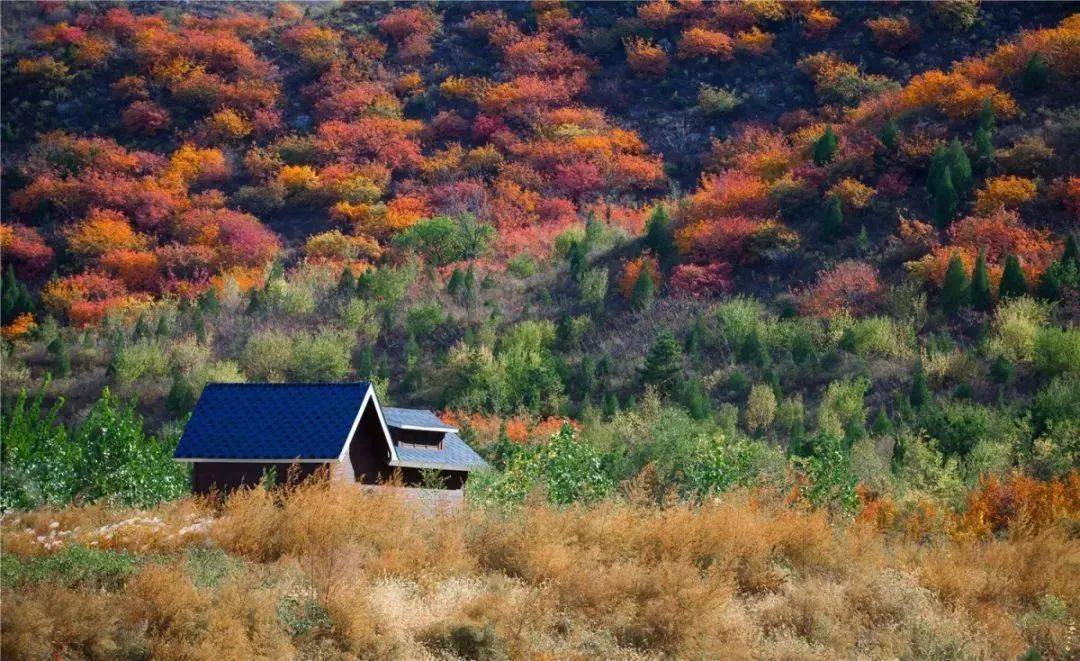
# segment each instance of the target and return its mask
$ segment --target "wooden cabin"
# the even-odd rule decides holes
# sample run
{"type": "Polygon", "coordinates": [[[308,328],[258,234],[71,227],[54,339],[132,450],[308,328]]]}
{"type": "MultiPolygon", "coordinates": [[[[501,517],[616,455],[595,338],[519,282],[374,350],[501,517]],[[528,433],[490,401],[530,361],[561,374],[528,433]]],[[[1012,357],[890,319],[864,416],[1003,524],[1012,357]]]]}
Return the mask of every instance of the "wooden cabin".
{"type": "Polygon", "coordinates": [[[381,407],[371,383],[296,384],[220,383],[206,385],[174,453],[174,460],[192,463],[193,492],[227,492],[243,486],[256,485],[268,474],[280,481],[291,474],[303,479],[325,468],[334,481],[359,484],[379,484],[399,472],[407,486],[421,486],[426,471],[438,471],[426,477],[436,476],[446,489],[462,489],[470,472],[487,468],[486,462],[458,436],[458,430],[428,410],[381,407]]]}

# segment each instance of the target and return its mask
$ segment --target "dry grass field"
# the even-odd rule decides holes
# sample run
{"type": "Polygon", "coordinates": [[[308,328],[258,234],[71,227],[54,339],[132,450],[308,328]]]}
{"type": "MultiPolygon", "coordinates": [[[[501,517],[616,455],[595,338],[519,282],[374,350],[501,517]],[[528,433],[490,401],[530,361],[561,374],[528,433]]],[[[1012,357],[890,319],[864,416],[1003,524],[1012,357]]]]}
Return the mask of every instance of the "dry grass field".
{"type": "Polygon", "coordinates": [[[792,505],[775,493],[738,493],[701,505],[645,502],[633,494],[615,503],[560,509],[538,504],[508,511],[465,507],[433,515],[392,495],[317,484],[276,492],[258,489],[237,494],[220,504],[181,499],[147,513],[90,506],[9,515],[3,522],[3,657],[7,659],[72,658],[551,658],[936,658],[1069,658],[1078,651],[1076,594],[1080,594],[1080,544],[1076,542],[1077,478],[1060,486],[1052,511],[1035,512],[1014,501],[1006,527],[995,535],[978,534],[971,518],[982,500],[1000,499],[1001,489],[972,494],[967,516],[940,517],[925,508],[899,516],[888,507],[866,507],[854,521],[792,505]]]}

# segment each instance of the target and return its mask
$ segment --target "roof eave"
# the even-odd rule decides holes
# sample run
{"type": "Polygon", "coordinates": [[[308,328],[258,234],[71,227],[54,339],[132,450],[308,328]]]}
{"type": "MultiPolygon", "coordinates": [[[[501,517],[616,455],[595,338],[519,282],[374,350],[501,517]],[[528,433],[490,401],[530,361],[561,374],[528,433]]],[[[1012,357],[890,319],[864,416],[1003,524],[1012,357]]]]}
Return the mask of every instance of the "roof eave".
{"type": "Polygon", "coordinates": [[[471,472],[481,470],[489,467],[485,464],[455,464],[396,460],[389,462],[390,467],[403,468],[429,469],[471,472]]]}

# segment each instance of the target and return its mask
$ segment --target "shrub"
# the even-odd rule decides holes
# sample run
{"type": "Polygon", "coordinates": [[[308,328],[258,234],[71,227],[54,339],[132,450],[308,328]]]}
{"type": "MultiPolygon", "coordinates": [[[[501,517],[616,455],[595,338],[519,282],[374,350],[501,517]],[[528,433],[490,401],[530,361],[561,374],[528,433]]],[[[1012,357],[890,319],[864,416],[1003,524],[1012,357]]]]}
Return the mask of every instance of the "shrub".
{"type": "Polygon", "coordinates": [[[1002,303],[996,311],[991,326],[991,332],[987,347],[995,355],[1001,356],[1013,362],[1029,362],[1034,360],[1037,336],[1046,325],[1049,319],[1047,307],[1027,297],[1021,297],[1002,303]]]}
{"type": "Polygon", "coordinates": [[[721,115],[734,111],[744,100],[744,96],[725,88],[704,84],[699,88],[698,99],[698,106],[706,115],[721,115]]]}
{"type": "Polygon", "coordinates": [[[248,338],[241,355],[240,362],[246,375],[254,381],[278,381],[283,380],[290,367],[292,359],[292,339],[279,331],[270,330],[258,331],[248,338]]]}
{"type": "Polygon", "coordinates": [[[752,387],[747,401],[746,418],[747,429],[754,434],[767,430],[773,422],[777,408],[776,398],[770,386],[763,384],[757,384],[752,387]]]}
{"type": "Polygon", "coordinates": [[[1080,373],[1080,330],[1073,329],[1049,328],[1039,328],[1035,337],[1034,348],[1034,363],[1037,369],[1044,375],[1051,376],[1080,373]]]}
{"type": "Polygon", "coordinates": [[[41,394],[31,401],[24,391],[3,419],[3,458],[2,505],[4,509],[33,507],[46,504],[61,505],[78,496],[90,502],[105,499],[128,505],[146,506],[181,495],[188,488],[185,468],[172,461],[172,441],[167,442],[143,435],[142,420],[131,406],[120,404],[106,389],[82,422],[68,429],[57,421],[59,406],[50,411],[43,410],[41,394]]]}
{"type": "Polygon", "coordinates": [[[681,59],[692,59],[702,57],[711,57],[722,61],[734,59],[734,46],[731,38],[722,32],[714,31],[698,27],[690,27],[683,31],[677,46],[677,56],[681,59]]]}
{"type": "Polygon", "coordinates": [[[468,482],[467,493],[470,498],[483,502],[502,504],[522,503],[530,493],[539,489],[551,503],[563,505],[582,502],[593,502],[611,493],[614,488],[614,482],[604,469],[603,455],[591,444],[578,439],[570,425],[566,425],[544,445],[519,446],[507,463],[505,470],[498,473],[478,474],[468,482]]]}
{"type": "Polygon", "coordinates": [[[847,428],[854,423],[860,426],[865,425],[866,412],[864,402],[864,397],[870,386],[869,380],[861,379],[835,381],[829,384],[819,406],[818,415],[818,427],[821,433],[839,438],[843,436],[847,428]]]}
{"type": "Polygon", "coordinates": [[[888,17],[883,16],[875,19],[868,19],[865,24],[870,29],[876,44],[882,49],[892,53],[897,53],[919,40],[919,31],[906,16],[888,17]]]}
{"type": "Polygon", "coordinates": [[[983,188],[976,192],[976,200],[975,209],[978,214],[989,214],[1000,207],[1015,208],[1033,199],[1036,194],[1036,184],[1033,180],[1012,176],[1002,176],[986,180],[983,188]]]}
{"type": "Polygon", "coordinates": [[[661,77],[666,73],[668,66],[668,58],[666,54],[660,47],[649,41],[642,38],[631,38],[624,42],[627,55],[627,63],[631,70],[642,76],[661,77]]]}
{"type": "Polygon", "coordinates": [[[292,379],[302,382],[325,382],[340,381],[348,375],[350,368],[351,340],[334,331],[324,329],[311,334],[304,334],[294,339],[287,374],[292,379]]]}
{"type": "Polygon", "coordinates": [[[155,341],[144,340],[120,349],[113,362],[117,384],[128,386],[142,378],[161,378],[167,374],[168,362],[163,347],[155,341]]]}

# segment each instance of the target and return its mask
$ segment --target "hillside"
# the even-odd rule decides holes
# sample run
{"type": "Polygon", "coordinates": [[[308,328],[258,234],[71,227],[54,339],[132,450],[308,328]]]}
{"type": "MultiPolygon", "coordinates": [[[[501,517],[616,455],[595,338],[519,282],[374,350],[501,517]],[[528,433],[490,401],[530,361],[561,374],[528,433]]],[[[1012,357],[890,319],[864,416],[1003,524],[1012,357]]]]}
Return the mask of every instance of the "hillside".
{"type": "MultiPolygon", "coordinates": [[[[842,546],[871,579],[786,547],[768,558],[769,585],[739,586],[741,568],[718,573],[653,541],[626,542],[630,559],[597,558],[598,567],[671,574],[671,590],[627,583],[595,595],[554,595],[537,563],[596,550],[568,537],[560,548],[494,549],[475,539],[438,581],[472,581],[489,602],[464,616],[478,656],[519,656],[533,644],[551,655],[702,656],[728,642],[756,657],[1074,655],[1077,591],[1066,582],[966,592],[956,557],[1019,573],[1035,548],[1061,549],[1061,573],[1075,565],[1080,443],[1080,16],[1072,3],[850,3],[746,1],[552,2],[508,3],[10,2],[1,4],[4,54],[0,79],[0,285],[3,369],[0,373],[0,503],[6,552],[4,599],[67,599],[94,586],[21,577],[90,544],[24,545],[19,519],[41,521],[193,513],[208,520],[227,516],[229,505],[190,500],[188,474],[170,458],[180,432],[207,382],[373,382],[383,403],[437,409],[493,467],[468,482],[462,535],[489,536],[497,517],[544,516],[554,531],[609,525],[636,512],[659,520],[688,516],[708,528],[717,508],[768,502],[768,516],[791,516],[842,546]],[[882,620],[856,621],[858,593],[888,584],[922,605],[887,635],[882,620]],[[694,594],[719,599],[702,622],[733,634],[702,638],[652,612],[694,594]],[[526,596],[578,611],[511,632],[526,596]],[[531,558],[513,568],[495,552],[531,558]]],[[[307,585],[318,578],[276,562],[304,562],[305,549],[251,550],[206,532],[217,561],[307,585]]],[[[395,633],[383,656],[445,651],[456,634],[380,623],[395,633]]],[[[280,634],[270,638],[314,658],[324,635],[280,634]]],[[[169,571],[199,572],[187,543],[167,548],[169,571]]],[[[101,595],[103,605],[141,588],[124,578],[101,595]]],[[[88,556],[146,573],[144,557],[88,556]]],[[[326,593],[313,595],[334,625],[346,626],[326,593]]],[[[387,578],[436,595],[420,573],[387,578]]],[[[364,646],[338,637],[328,657],[364,646]]],[[[705,534],[708,558],[731,541],[705,534]]],[[[349,538],[334,551],[351,554],[370,542],[349,538]]],[[[161,645],[169,623],[135,645],[161,645]]],[[[433,522],[425,540],[459,533],[433,522]]],[[[190,603],[226,599],[197,588],[190,603]]],[[[97,641],[71,655],[102,656],[97,641]]]]}

